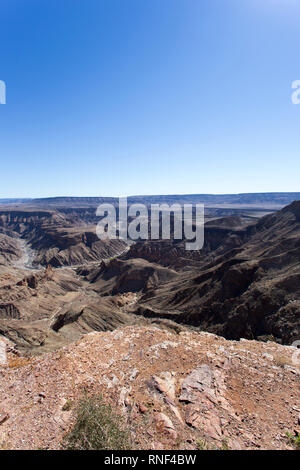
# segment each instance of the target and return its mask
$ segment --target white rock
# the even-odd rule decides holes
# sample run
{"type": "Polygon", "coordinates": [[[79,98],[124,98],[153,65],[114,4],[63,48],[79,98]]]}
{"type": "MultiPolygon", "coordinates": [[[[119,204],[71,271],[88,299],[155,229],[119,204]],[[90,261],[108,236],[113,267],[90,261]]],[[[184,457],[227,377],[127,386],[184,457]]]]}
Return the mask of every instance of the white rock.
{"type": "Polygon", "coordinates": [[[266,359],[267,359],[271,361],[275,360],[274,359],[274,358],[271,354],[265,353],[263,353],[262,356],[263,357],[266,359]]]}
{"type": "Polygon", "coordinates": [[[4,365],[7,364],[6,348],[6,344],[5,342],[0,340],[0,365],[4,365]]]}

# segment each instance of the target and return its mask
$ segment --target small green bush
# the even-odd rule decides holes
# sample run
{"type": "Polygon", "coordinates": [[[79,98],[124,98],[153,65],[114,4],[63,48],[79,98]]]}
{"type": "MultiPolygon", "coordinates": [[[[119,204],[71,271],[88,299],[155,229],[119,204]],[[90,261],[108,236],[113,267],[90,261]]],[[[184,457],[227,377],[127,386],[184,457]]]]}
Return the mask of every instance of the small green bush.
{"type": "Polygon", "coordinates": [[[199,438],[196,443],[197,450],[203,451],[206,450],[210,450],[210,446],[208,442],[205,440],[201,438],[199,438]]]}
{"type": "Polygon", "coordinates": [[[130,450],[131,448],[129,432],[125,429],[125,422],[121,417],[113,413],[110,405],[104,403],[101,396],[84,396],[79,402],[75,409],[75,423],[72,429],[65,437],[62,444],[63,449],[70,450],[130,450]]]}
{"type": "Polygon", "coordinates": [[[70,411],[73,405],[73,404],[72,400],[69,399],[68,398],[62,408],[62,411],[70,411]]]}
{"type": "Polygon", "coordinates": [[[292,435],[292,433],[288,432],[286,432],[286,436],[288,437],[289,442],[295,449],[300,450],[300,436],[298,435],[292,435]]]}

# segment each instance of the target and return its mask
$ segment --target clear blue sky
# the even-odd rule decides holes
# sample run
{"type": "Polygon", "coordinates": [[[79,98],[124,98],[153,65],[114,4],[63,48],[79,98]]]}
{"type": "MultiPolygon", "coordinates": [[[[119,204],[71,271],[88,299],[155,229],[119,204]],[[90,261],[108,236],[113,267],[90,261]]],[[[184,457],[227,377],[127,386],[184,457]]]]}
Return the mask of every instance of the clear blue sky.
{"type": "Polygon", "coordinates": [[[294,0],[0,0],[0,78],[7,84],[7,105],[0,105],[1,197],[86,196],[105,195],[261,192],[276,191],[299,191],[300,158],[299,153],[300,107],[291,103],[291,82],[300,78],[299,42],[300,20],[300,1],[294,0]]]}

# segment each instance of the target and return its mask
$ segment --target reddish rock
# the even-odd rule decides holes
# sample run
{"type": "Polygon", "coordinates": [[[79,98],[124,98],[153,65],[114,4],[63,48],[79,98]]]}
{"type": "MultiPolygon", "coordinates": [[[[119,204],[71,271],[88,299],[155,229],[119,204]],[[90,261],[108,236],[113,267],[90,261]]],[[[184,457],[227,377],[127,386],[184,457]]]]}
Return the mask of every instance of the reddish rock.
{"type": "Polygon", "coordinates": [[[142,404],[140,404],[139,403],[138,408],[140,412],[140,413],[145,414],[148,410],[146,406],[142,404]]]}
{"type": "Polygon", "coordinates": [[[172,438],[176,439],[177,437],[177,433],[173,424],[170,418],[163,413],[160,412],[155,414],[154,419],[156,423],[157,429],[160,430],[165,433],[169,434],[172,438]]]}

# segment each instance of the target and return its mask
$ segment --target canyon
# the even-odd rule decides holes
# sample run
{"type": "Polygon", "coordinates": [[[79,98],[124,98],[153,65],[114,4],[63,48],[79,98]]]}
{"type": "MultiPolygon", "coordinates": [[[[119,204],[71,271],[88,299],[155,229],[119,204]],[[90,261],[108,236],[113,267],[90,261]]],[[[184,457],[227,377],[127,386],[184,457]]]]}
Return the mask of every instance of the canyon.
{"type": "MultiPolygon", "coordinates": [[[[139,448],[179,448],[194,449],[205,441],[205,446],[221,448],[225,441],[231,449],[262,448],[292,448],[285,432],[299,432],[296,410],[299,405],[299,360],[294,343],[300,339],[300,202],[291,195],[241,195],[235,198],[208,197],[205,215],[205,242],[202,251],[185,251],[185,240],[141,240],[128,244],[121,240],[99,240],[96,234],[96,206],[106,198],[54,198],[50,200],[0,201],[0,373],[2,378],[0,390],[0,445],[4,448],[58,448],[61,437],[72,422],[72,414],[61,411],[64,400],[78,398],[84,384],[93,392],[100,392],[123,414],[130,425],[131,435],[139,448]],[[20,410],[29,409],[22,419],[20,410]],[[40,437],[37,430],[42,427],[45,431],[40,437]],[[1,423],[1,414],[10,416],[1,423]],[[46,396],[38,400],[39,392],[46,396]],[[77,383],[73,390],[69,384],[77,383]]],[[[200,196],[135,197],[131,200],[147,203],[200,200],[200,196]]]]}

